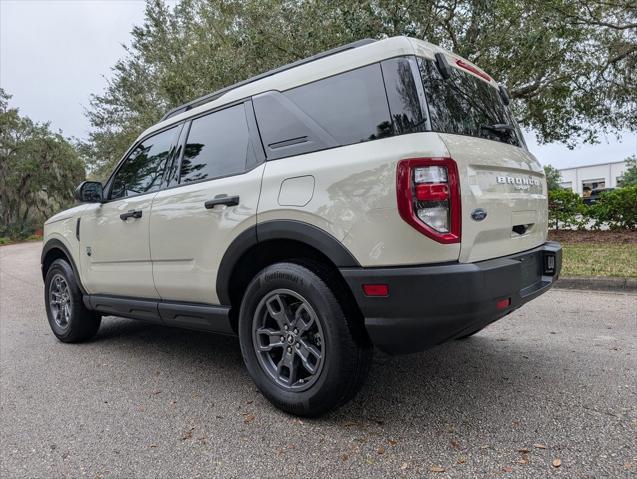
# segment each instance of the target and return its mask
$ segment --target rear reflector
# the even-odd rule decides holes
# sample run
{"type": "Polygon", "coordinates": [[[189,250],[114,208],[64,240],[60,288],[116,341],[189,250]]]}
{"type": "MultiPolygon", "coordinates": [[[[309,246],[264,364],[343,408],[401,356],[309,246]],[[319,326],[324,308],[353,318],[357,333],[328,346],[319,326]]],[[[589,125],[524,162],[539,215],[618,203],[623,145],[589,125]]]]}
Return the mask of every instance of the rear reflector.
{"type": "Polygon", "coordinates": [[[505,309],[510,306],[511,302],[510,298],[507,298],[500,300],[496,303],[496,307],[498,310],[502,310],[505,309]]]}
{"type": "Polygon", "coordinates": [[[384,284],[364,284],[363,287],[364,294],[367,296],[388,296],[388,285],[384,284]]]}

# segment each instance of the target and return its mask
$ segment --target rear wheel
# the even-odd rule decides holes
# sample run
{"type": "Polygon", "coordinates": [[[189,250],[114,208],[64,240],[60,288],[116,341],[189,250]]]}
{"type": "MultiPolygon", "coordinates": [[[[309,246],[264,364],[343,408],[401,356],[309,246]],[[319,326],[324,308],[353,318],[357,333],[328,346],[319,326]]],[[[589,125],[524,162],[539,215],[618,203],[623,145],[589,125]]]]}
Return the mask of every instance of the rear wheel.
{"type": "Polygon", "coordinates": [[[101,321],[101,316],[85,307],[82,300],[82,295],[73,271],[68,262],[62,259],[57,259],[51,265],[45,277],[45,302],[47,315],[50,327],[57,338],[64,342],[80,342],[92,338],[98,331],[101,321]]]}
{"type": "Polygon", "coordinates": [[[304,266],[290,263],[279,263],[266,268],[255,277],[247,288],[240,310],[239,333],[243,357],[249,373],[261,391],[275,406],[289,413],[304,416],[316,416],[335,408],[350,400],[363,384],[371,359],[371,347],[356,342],[350,330],[342,308],[333,292],[321,278],[304,266]]]}

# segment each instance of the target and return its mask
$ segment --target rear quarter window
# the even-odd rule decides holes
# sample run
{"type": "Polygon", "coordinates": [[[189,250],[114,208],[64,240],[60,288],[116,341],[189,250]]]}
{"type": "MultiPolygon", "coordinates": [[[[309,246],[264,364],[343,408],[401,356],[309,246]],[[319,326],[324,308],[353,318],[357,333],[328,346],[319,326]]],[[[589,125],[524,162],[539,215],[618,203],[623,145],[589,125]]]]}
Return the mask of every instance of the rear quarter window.
{"type": "Polygon", "coordinates": [[[394,135],[380,64],[373,64],[281,92],[267,92],[253,98],[254,108],[263,142],[268,158],[272,159],[301,154],[328,148],[368,141],[394,135]]]}

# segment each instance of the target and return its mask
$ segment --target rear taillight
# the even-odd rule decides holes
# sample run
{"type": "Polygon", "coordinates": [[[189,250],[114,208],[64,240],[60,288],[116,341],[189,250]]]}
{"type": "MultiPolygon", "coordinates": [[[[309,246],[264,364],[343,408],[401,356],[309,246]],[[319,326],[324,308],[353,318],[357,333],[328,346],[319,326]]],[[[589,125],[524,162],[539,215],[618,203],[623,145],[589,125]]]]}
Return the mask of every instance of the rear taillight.
{"type": "Polygon", "coordinates": [[[399,161],[397,171],[397,199],[399,213],[404,220],[416,229],[427,236],[441,243],[455,243],[460,241],[460,232],[461,226],[459,185],[457,164],[450,158],[418,158],[399,161]]]}

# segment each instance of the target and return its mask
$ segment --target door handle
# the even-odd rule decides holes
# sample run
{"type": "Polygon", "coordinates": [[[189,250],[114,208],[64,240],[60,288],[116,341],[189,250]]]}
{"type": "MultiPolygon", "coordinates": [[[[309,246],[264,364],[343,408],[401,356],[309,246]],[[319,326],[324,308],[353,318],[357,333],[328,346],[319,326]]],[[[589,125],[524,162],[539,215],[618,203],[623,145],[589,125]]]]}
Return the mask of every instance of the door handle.
{"type": "Polygon", "coordinates": [[[120,219],[124,221],[125,221],[129,218],[141,218],[142,216],[142,211],[140,210],[129,210],[128,212],[120,214],[120,219]]]}
{"type": "Polygon", "coordinates": [[[206,201],[204,205],[206,209],[211,209],[218,205],[235,206],[239,205],[240,196],[235,196],[219,195],[211,200],[206,201]]]}

